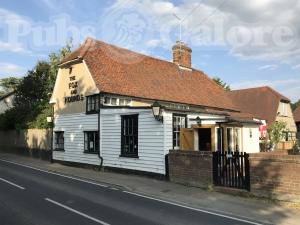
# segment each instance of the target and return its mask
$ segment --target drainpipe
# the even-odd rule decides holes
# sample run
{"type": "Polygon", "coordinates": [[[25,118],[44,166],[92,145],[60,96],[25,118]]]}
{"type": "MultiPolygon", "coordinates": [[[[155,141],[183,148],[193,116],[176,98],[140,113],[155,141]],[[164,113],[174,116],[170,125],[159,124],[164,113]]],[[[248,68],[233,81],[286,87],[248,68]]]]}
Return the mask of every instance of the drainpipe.
{"type": "Polygon", "coordinates": [[[52,106],[52,116],[51,131],[51,148],[50,159],[50,163],[53,163],[53,150],[54,134],[54,106],[52,106]]]}
{"type": "Polygon", "coordinates": [[[98,149],[99,147],[98,152],[98,156],[100,160],[99,171],[100,171],[103,165],[103,157],[101,157],[100,152],[101,148],[100,150],[101,138],[100,139],[101,135],[101,115],[100,117],[101,113],[101,96],[99,92],[99,94],[98,98],[99,96],[98,103],[99,101],[98,117],[98,124],[99,144],[98,149]]]}
{"type": "Polygon", "coordinates": [[[54,123],[54,114],[55,112],[54,107],[55,103],[53,102],[50,103],[51,107],[51,120],[52,120],[50,124],[51,128],[51,142],[50,157],[50,163],[53,163],[53,150],[54,134],[54,128],[55,124],[54,123]]]}

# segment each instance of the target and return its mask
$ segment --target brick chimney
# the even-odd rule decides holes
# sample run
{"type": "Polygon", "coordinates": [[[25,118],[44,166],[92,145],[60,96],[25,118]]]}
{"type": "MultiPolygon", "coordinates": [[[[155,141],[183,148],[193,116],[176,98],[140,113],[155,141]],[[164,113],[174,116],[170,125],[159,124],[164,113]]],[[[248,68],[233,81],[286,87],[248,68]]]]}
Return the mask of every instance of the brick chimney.
{"type": "Polygon", "coordinates": [[[172,49],[173,51],[173,63],[174,63],[182,67],[189,68],[191,68],[191,57],[192,49],[190,48],[184,43],[180,41],[177,41],[175,45],[174,45],[172,49]]]}

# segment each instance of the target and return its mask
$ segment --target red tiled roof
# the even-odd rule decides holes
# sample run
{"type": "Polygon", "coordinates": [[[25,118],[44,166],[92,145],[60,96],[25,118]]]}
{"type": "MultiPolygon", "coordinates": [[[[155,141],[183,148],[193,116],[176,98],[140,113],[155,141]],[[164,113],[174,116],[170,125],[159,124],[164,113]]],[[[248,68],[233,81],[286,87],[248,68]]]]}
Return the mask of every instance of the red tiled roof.
{"type": "Polygon", "coordinates": [[[255,118],[265,120],[269,123],[275,122],[280,101],[290,102],[290,100],[273,89],[267,86],[263,86],[265,87],[252,88],[239,90],[235,90],[228,92],[234,102],[240,109],[244,113],[248,113],[252,114],[255,118]]]}
{"type": "Polygon", "coordinates": [[[300,106],[296,107],[298,108],[293,112],[295,122],[300,122],[300,106]]]}
{"type": "Polygon", "coordinates": [[[227,92],[220,87],[205,74],[203,72],[193,69],[191,70],[181,69],[173,63],[147,56],[122,48],[111,45],[103,42],[88,38],[84,44],[80,48],[76,50],[61,62],[62,64],[75,59],[82,58],[84,59],[100,91],[108,93],[164,101],[189,104],[194,105],[203,106],[221,109],[239,111],[233,103],[227,92]]]}

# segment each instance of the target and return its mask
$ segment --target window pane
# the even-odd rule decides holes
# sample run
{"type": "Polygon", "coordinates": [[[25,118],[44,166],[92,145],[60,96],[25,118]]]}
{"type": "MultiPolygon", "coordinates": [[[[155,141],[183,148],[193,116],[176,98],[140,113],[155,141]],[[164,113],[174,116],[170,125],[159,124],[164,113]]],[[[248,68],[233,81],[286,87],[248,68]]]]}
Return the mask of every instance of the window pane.
{"type": "Polygon", "coordinates": [[[55,132],[55,136],[54,138],[55,140],[54,139],[55,143],[55,149],[64,149],[64,132],[55,132]]]}
{"type": "Polygon", "coordinates": [[[84,132],[84,150],[88,152],[95,153],[99,151],[99,132],[97,131],[87,131],[89,132],[84,132]]]}
{"type": "Polygon", "coordinates": [[[173,115],[173,147],[174,149],[178,149],[180,146],[180,129],[182,128],[186,128],[186,116],[184,115],[173,115]]]}
{"type": "Polygon", "coordinates": [[[125,105],[130,105],[131,101],[127,99],[125,101],[125,105]]]}
{"type": "Polygon", "coordinates": [[[121,117],[123,126],[122,125],[122,129],[121,134],[122,134],[121,141],[122,141],[121,146],[121,154],[122,156],[137,157],[138,155],[138,115],[127,115],[121,117]]]}
{"type": "Polygon", "coordinates": [[[119,99],[119,105],[124,106],[125,104],[125,100],[123,99],[119,99]]]}
{"type": "Polygon", "coordinates": [[[111,105],[117,105],[117,98],[111,98],[111,105]]]}

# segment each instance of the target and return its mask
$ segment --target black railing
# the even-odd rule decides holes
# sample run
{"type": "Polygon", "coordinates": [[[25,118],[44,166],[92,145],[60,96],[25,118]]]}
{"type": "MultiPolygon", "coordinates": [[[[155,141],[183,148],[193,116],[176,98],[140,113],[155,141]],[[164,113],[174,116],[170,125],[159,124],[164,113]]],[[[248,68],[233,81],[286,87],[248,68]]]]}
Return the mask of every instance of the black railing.
{"type": "Polygon", "coordinates": [[[234,151],[236,152],[222,152],[218,151],[213,153],[213,179],[214,185],[218,186],[222,186],[226,187],[250,190],[250,175],[249,158],[249,154],[242,152],[234,151]]]}

